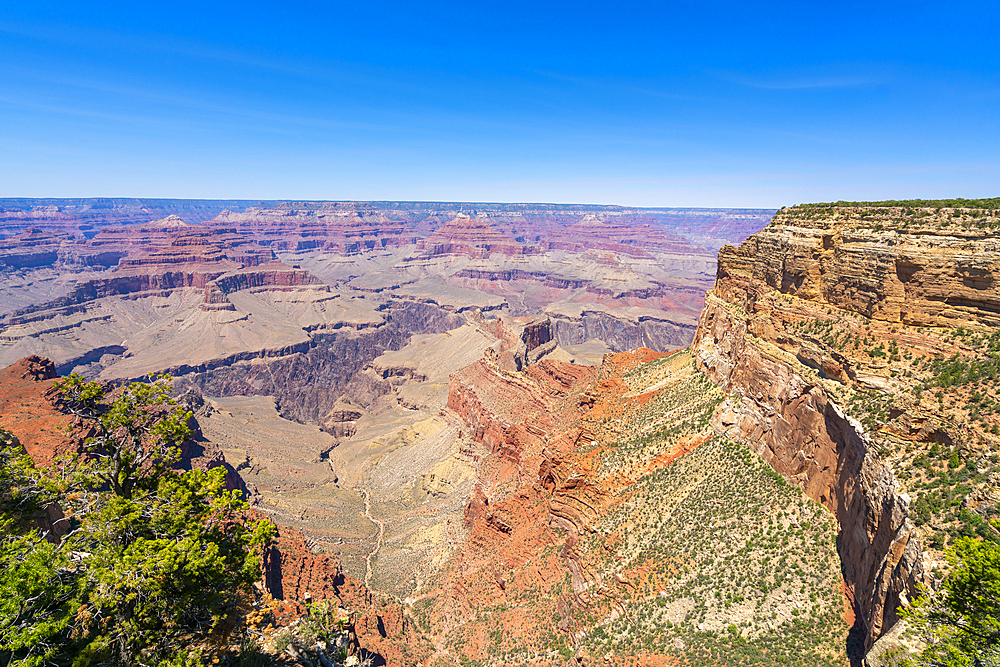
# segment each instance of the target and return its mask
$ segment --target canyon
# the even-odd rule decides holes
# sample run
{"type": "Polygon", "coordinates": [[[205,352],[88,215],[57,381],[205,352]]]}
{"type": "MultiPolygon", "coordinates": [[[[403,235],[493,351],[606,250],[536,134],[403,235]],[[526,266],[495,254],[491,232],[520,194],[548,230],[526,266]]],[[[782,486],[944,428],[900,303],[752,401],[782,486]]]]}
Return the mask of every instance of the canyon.
{"type": "Polygon", "coordinates": [[[74,446],[45,382],[69,371],[112,383],[168,372],[193,416],[199,436],[184,456],[190,466],[228,466],[230,487],[244,489],[256,512],[273,518],[283,536],[265,557],[265,589],[294,615],[304,596],[333,598],[358,612],[358,640],[387,664],[845,664],[878,665],[886,650],[907,646],[896,610],[942,574],[943,548],[958,535],[1000,536],[1000,401],[996,381],[1000,221],[993,207],[806,205],[773,212],[542,205],[381,202],[41,202],[0,200],[0,260],[5,280],[0,299],[1,426],[10,429],[40,465],[74,446]]]}

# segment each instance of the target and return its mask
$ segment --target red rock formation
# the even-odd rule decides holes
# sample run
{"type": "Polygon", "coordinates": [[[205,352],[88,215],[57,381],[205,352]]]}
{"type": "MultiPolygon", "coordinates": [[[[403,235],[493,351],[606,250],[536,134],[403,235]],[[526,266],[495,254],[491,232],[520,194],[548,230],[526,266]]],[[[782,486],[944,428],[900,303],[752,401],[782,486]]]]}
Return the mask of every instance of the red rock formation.
{"type": "Polygon", "coordinates": [[[638,257],[651,257],[657,253],[712,255],[711,250],[692,244],[685,238],[671,234],[663,229],[632,220],[619,218],[601,218],[589,213],[574,224],[561,228],[556,228],[541,236],[542,246],[548,250],[564,249],[580,252],[587,250],[596,250],[638,257]]]}
{"type": "Polygon", "coordinates": [[[537,247],[521,244],[514,239],[501,233],[480,218],[474,218],[464,214],[459,214],[454,219],[438,228],[425,239],[418,241],[417,248],[427,256],[452,255],[467,255],[473,258],[487,259],[492,252],[507,255],[523,255],[536,254],[541,250],[537,247]]]}
{"type": "Polygon", "coordinates": [[[299,251],[319,249],[345,255],[355,254],[373,249],[406,245],[415,242],[415,236],[407,231],[402,222],[389,220],[385,215],[366,206],[347,203],[297,203],[289,202],[270,209],[251,207],[242,212],[224,211],[211,224],[217,226],[231,227],[257,243],[281,251],[299,251]]]}
{"type": "Polygon", "coordinates": [[[333,557],[313,551],[309,539],[296,530],[283,527],[278,530],[275,541],[264,550],[262,558],[262,581],[265,591],[275,599],[284,602],[283,609],[288,616],[278,621],[289,621],[306,612],[306,604],[329,599],[352,616],[359,647],[367,653],[378,655],[387,667],[409,667],[420,657],[430,652],[427,643],[405,618],[402,608],[397,602],[385,602],[375,599],[362,582],[343,572],[338,561],[333,557]]]}
{"type": "MultiPolygon", "coordinates": [[[[37,467],[51,466],[58,457],[65,454],[83,452],[84,440],[92,434],[90,430],[81,426],[79,420],[65,411],[61,404],[59,392],[53,386],[58,377],[54,364],[51,360],[32,355],[0,370],[0,427],[14,433],[37,467]]],[[[183,469],[195,468],[205,470],[221,466],[227,469],[227,489],[245,489],[245,485],[233,468],[226,463],[224,456],[219,448],[203,439],[197,421],[192,419],[189,425],[193,432],[193,438],[181,445],[181,458],[176,467],[183,469]]]]}
{"type": "Polygon", "coordinates": [[[186,224],[176,217],[125,230],[111,230],[98,235],[93,245],[104,253],[128,253],[118,261],[118,268],[108,277],[93,279],[77,284],[69,294],[51,302],[22,309],[8,317],[7,324],[17,324],[46,316],[33,314],[56,309],[64,309],[105,297],[156,292],[195,287],[204,290],[204,310],[234,310],[225,295],[230,292],[257,287],[287,287],[319,283],[317,279],[304,270],[292,268],[276,260],[272,250],[250,243],[232,229],[212,228],[186,224]]]}
{"type": "Polygon", "coordinates": [[[50,466],[58,455],[80,451],[86,434],[73,428],[74,418],[58,408],[58,397],[52,386],[57,376],[53,361],[36,356],[29,356],[0,371],[0,426],[15,435],[37,466],[50,466]]]}
{"type": "MultiPolygon", "coordinates": [[[[828,508],[840,521],[839,549],[848,586],[866,635],[866,649],[896,623],[898,607],[925,577],[918,531],[909,520],[909,497],[901,493],[891,464],[876,451],[877,430],[870,433],[846,413],[842,399],[856,389],[883,391],[910,406],[895,369],[876,363],[877,356],[850,353],[848,347],[831,345],[794,327],[803,322],[837,323],[850,338],[872,335],[877,340],[899,340],[927,357],[942,353],[946,342],[902,325],[995,326],[1000,303],[995,287],[1000,264],[995,230],[988,224],[970,224],[984,215],[979,211],[911,211],[855,207],[816,209],[806,207],[779,212],[770,226],[740,246],[721,250],[716,288],[708,295],[694,343],[699,365],[728,395],[712,419],[718,431],[748,444],[775,468],[828,508]]],[[[952,437],[934,430],[937,422],[917,405],[912,416],[903,414],[887,427],[894,437],[913,442],[952,437]]]]}
{"type": "MultiPolygon", "coordinates": [[[[452,376],[448,405],[463,417],[472,437],[493,451],[480,465],[477,484],[465,507],[464,522],[469,535],[445,573],[434,611],[434,627],[462,627],[461,652],[478,661],[488,655],[489,634],[511,633],[527,646],[548,641],[545,637],[573,635],[575,610],[580,616],[610,614],[618,587],[629,582],[604,581],[598,592],[586,590],[593,574],[577,548],[580,537],[592,533],[595,520],[626,495],[631,481],[621,476],[598,475],[603,450],[595,431],[612,414],[619,416],[642,405],[648,397],[625,397],[627,388],[618,377],[642,362],[661,356],[647,349],[636,354],[608,355],[603,370],[545,361],[522,372],[505,371],[487,359],[452,376]],[[551,594],[568,580],[577,593],[570,597],[551,594]],[[597,381],[600,373],[611,376],[597,381]]],[[[674,458],[697,445],[691,441],[672,454],[674,458]]]]}
{"type": "Polygon", "coordinates": [[[72,242],[72,238],[69,234],[58,232],[48,232],[36,227],[29,227],[22,233],[0,241],[0,266],[5,266],[13,268],[30,268],[54,264],[57,260],[61,248],[64,243],[72,242]]]}
{"type": "Polygon", "coordinates": [[[597,377],[598,367],[567,364],[545,360],[521,373],[504,370],[493,359],[485,358],[450,377],[448,405],[467,423],[475,440],[484,443],[493,453],[500,453],[500,459],[518,465],[541,456],[543,447],[555,448],[555,444],[543,437],[559,423],[567,423],[571,414],[580,407],[568,397],[580,391],[597,377]]]}

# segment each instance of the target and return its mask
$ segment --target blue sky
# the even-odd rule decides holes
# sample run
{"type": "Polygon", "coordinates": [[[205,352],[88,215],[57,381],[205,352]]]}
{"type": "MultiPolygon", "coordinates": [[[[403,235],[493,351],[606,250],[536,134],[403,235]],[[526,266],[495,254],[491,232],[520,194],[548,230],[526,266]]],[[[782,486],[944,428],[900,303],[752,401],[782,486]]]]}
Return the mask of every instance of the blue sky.
{"type": "Polygon", "coordinates": [[[1000,1],[983,2],[607,3],[182,3],[0,3],[0,196],[89,196],[579,202],[655,206],[728,206],[775,207],[813,200],[999,196],[1000,185],[1000,1]]]}

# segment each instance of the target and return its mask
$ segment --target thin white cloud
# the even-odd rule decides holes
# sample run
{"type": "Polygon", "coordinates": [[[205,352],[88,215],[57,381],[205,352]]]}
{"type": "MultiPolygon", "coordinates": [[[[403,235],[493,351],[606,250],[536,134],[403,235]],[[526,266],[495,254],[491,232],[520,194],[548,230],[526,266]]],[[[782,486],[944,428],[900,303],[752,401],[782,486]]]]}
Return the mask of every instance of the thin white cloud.
{"type": "Polygon", "coordinates": [[[554,71],[531,69],[523,70],[534,75],[554,80],[610,91],[635,93],[665,99],[684,101],[703,100],[708,98],[685,93],[679,93],[661,89],[648,85],[637,85],[626,80],[576,76],[554,71]]]}
{"type": "MultiPolygon", "coordinates": [[[[760,73],[708,70],[706,74],[728,82],[747,87],[766,90],[806,90],[869,87],[889,84],[894,78],[886,73],[868,72],[858,72],[834,73],[817,71],[779,72],[760,73]]],[[[846,69],[871,69],[867,67],[850,68],[846,69]]]]}

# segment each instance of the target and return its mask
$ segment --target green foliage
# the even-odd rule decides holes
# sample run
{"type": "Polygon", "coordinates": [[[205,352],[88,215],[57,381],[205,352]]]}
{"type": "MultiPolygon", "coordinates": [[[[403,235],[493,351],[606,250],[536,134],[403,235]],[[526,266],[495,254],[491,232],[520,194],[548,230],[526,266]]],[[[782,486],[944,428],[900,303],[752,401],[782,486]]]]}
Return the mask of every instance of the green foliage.
{"type": "Polygon", "coordinates": [[[190,437],[191,431],[187,425],[192,415],[175,405],[170,396],[169,376],[160,376],[147,383],[136,383],[120,388],[109,403],[102,385],[96,382],[85,382],[81,376],[75,373],[54,385],[63,392],[64,402],[69,411],[91,422],[96,428],[97,434],[86,441],[94,461],[85,472],[108,484],[116,496],[130,498],[137,485],[141,487],[149,484],[179,459],[179,445],[190,437]]]}
{"type": "Polygon", "coordinates": [[[259,573],[258,550],[272,536],[269,522],[248,520],[238,492],[225,491],[225,469],[178,471],[179,447],[190,434],[189,414],[173,404],[166,381],[128,385],[108,394],[102,386],[73,375],[57,384],[69,410],[92,425],[96,435],[87,441],[88,456],[71,458],[47,475],[35,469],[18,446],[0,449],[0,523],[5,529],[0,539],[0,660],[15,665],[197,665],[201,657],[191,646],[204,639],[233,608],[239,596],[246,594],[259,573]],[[31,525],[42,507],[56,502],[65,516],[57,521],[59,539],[31,525]]]}
{"type": "Polygon", "coordinates": [[[31,517],[53,502],[57,497],[57,487],[35,471],[31,458],[24,452],[14,435],[0,428],[0,531],[5,533],[14,529],[19,519],[22,524],[24,519],[31,517]]]}
{"type": "Polygon", "coordinates": [[[275,638],[274,646],[277,651],[284,652],[291,648],[294,654],[305,657],[312,662],[344,661],[348,657],[350,637],[353,627],[349,617],[339,612],[333,603],[323,600],[310,605],[307,611],[307,615],[296,624],[286,629],[275,638]]]}
{"type": "Polygon", "coordinates": [[[940,592],[925,592],[909,609],[901,609],[900,613],[929,645],[915,661],[918,666],[940,665],[948,667],[978,667],[1000,661],[1000,545],[964,537],[958,539],[947,552],[951,571],[944,581],[940,592]]]}
{"type": "Polygon", "coordinates": [[[13,664],[30,666],[46,664],[63,653],[60,641],[68,634],[74,611],[80,604],[79,588],[75,585],[69,553],[39,536],[30,534],[13,535],[5,531],[0,546],[0,660],[14,656],[13,664]]]}
{"type": "Polygon", "coordinates": [[[1000,198],[972,199],[954,198],[956,199],[928,200],[894,200],[863,202],[843,201],[824,203],[804,204],[796,205],[791,208],[800,209],[846,207],[856,208],[861,207],[895,207],[918,208],[960,208],[995,209],[1000,208],[1000,198]]]}
{"type": "Polygon", "coordinates": [[[936,375],[928,382],[928,386],[936,386],[944,388],[976,382],[982,379],[993,379],[1000,375],[1000,357],[996,356],[985,360],[974,359],[968,362],[955,355],[948,359],[938,358],[931,363],[931,369],[936,375]]]}

